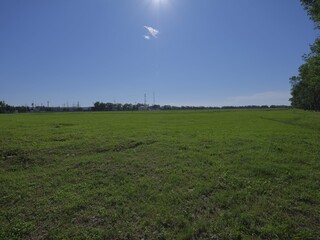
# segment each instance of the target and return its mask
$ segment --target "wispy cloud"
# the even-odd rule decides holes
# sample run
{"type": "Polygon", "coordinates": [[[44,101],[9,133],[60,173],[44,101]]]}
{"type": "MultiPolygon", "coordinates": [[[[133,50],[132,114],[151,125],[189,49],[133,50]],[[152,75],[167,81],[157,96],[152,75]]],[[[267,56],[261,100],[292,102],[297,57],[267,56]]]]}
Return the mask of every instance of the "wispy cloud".
{"type": "Polygon", "coordinates": [[[148,35],[145,35],[144,38],[148,40],[150,40],[150,38],[151,36],[155,38],[157,38],[157,35],[160,33],[159,30],[156,29],[152,27],[148,26],[144,26],[144,28],[148,31],[148,35]]]}
{"type": "Polygon", "coordinates": [[[289,98],[291,98],[291,96],[290,92],[274,91],[268,91],[270,92],[266,92],[258,93],[246,96],[238,96],[230,97],[225,101],[220,103],[219,105],[223,106],[234,106],[255,105],[290,105],[289,98]]]}

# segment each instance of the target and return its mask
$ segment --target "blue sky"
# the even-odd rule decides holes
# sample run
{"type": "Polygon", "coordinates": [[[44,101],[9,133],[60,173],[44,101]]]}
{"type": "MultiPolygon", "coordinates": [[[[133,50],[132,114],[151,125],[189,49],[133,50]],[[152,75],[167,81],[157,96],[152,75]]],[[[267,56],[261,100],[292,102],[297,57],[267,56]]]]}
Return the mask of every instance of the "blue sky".
{"type": "Polygon", "coordinates": [[[289,78],[298,73],[298,68],[302,63],[302,55],[308,51],[317,34],[312,23],[297,0],[122,0],[0,0],[0,99],[14,105],[30,105],[33,101],[38,104],[62,105],[67,103],[71,106],[79,101],[82,106],[91,106],[95,101],[129,103],[143,102],[146,92],[148,104],[152,104],[152,96],[155,91],[157,104],[220,106],[224,105],[275,104],[289,104],[290,90],[289,78]]]}

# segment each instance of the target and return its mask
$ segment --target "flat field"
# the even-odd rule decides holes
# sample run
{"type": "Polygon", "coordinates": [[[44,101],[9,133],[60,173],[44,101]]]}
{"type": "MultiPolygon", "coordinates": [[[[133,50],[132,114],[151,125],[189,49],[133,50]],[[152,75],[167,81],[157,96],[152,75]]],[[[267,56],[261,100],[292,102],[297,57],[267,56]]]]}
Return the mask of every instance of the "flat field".
{"type": "Polygon", "coordinates": [[[0,239],[242,239],[319,239],[320,233],[320,113],[293,110],[263,111],[239,110],[235,111],[118,112],[105,113],[52,113],[0,115],[0,239]]]}

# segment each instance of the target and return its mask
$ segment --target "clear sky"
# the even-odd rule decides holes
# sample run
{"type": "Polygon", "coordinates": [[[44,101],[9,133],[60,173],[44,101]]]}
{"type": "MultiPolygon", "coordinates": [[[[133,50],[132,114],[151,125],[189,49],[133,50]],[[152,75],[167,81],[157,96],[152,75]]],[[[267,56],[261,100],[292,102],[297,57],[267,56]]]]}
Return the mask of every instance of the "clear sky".
{"type": "Polygon", "coordinates": [[[152,96],[155,91],[157,104],[219,106],[223,105],[276,104],[289,104],[290,90],[289,78],[298,73],[298,67],[303,63],[302,55],[309,52],[309,44],[313,43],[317,33],[298,0],[110,0],[0,0],[0,98],[13,105],[29,105],[33,102],[46,105],[47,101],[52,105],[75,104],[79,101],[81,106],[91,106],[95,101],[129,103],[143,102],[145,92],[149,104],[153,103],[152,96]]]}

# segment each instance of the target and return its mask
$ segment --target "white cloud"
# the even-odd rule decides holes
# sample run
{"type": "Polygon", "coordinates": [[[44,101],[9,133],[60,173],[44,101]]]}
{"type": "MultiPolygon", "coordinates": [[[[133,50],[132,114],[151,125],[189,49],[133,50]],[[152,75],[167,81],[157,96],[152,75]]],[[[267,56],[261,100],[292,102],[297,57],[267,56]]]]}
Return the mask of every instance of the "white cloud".
{"type": "Polygon", "coordinates": [[[244,96],[236,96],[227,98],[227,100],[218,104],[221,106],[235,106],[256,105],[290,105],[289,98],[290,100],[291,96],[290,92],[282,91],[268,91],[270,92],[265,92],[244,96]]]}
{"type": "Polygon", "coordinates": [[[150,40],[150,36],[146,35],[144,35],[144,37],[146,40],[150,40]]]}
{"type": "Polygon", "coordinates": [[[149,36],[148,34],[149,39],[148,37],[149,40],[151,35],[153,37],[156,38],[158,37],[156,36],[160,33],[159,30],[156,29],[152,27],[148,26],[144,26],[145,29],[147,29],[149,36]]]}

